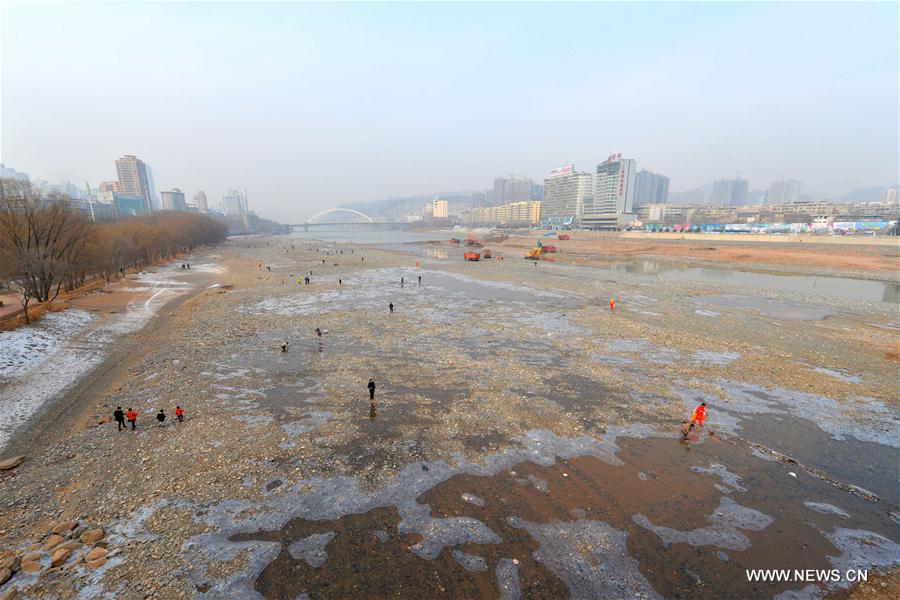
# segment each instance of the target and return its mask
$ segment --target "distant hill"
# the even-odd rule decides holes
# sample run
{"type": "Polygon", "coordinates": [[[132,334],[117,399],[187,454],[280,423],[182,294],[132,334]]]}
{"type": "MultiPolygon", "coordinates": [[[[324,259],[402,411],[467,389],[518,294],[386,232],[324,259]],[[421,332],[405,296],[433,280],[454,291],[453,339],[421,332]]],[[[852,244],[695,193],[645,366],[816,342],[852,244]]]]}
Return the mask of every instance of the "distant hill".
{"type": "Polygon", "coordinates": [[[411,196],[364,201],[342,204],[339,208],[348,208],[359,211],[372,217],[388,221],[401,220],[406,216],[412,214],[421,215],[423,205],[432,201],[437,198],[448,200],[448,209],[452,213],[471,207],[471,192],[460,191],[419,194],[411,196]]]}
{"type": "Polygon", "coordinates": [[[878,202],[883,200],[886,190],[891,189],[897,189],[900,184],[895,184],[891,186],[877,186],[865,188],[860,188],[850,191],[841,198],[841,202],[878,202]]]}

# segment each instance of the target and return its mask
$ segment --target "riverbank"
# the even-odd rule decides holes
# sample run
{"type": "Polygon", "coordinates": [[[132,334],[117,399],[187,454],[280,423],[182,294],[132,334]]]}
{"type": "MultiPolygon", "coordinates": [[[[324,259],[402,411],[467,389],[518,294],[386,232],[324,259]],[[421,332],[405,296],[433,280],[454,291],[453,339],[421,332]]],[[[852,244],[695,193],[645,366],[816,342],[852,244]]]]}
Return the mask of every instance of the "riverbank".
{"type": "MultiPolygon", "coordinates": [[[[568,264],[589,264],[645,258],[694,265],[720,266],[778,272],[857,277],[900,283],[900,271],[897,267],[900,256],[900,238],[851,236],[830,237],[816,236],[791,240],[781,236],[757,236],[649,234],[637,235],[629,232],[592,236],[575,231],[571,240],[558,240],[554,237],[539,238],[545,243],[556,245],[560,252],[550,258],[568,264]]],[[[510,237],[503,242],[487,245],[520,258],[535,243],[539,235],[510,237]]]]}
{"type": "MultiPolygon", "coordinates": [[[[18,569],[0,591],[71,598],[113,594],[116,598],[371,597],[380,593],[402,597],[767,597],[813,584],[802,582],[750,583],[744,571],[751,568],[886,569],[900,561],[896,535],[899,410],[895,382],[896,305],[775,291],[763,293],[716,283],[669,287],[652,274],[595,270],[585,265],[504,260],[467,263],[451,252],[430,256],[411,249],[387,249],[262,237],[228,244],[209,262],[219,270],[211,280],[158,312],[159,318],[136,334],[127,351],[110,355],[16,468],[0,474],[0,546],[20,559],[37,544],[34,573],[18,569]],[[49,529],[67,521],[104,531],[101,541],[83,542],[62,529],[70,553],[54,566],[49,529]],[[699,401],[707,401],[709,421],[680,443],[681,422],[699,401]],[[137,408],[137,432],[119,432],[107,419],[118,404],[137,408]],[[154,416],[161,407],[171,416],[176,404],[186,409],[187,420],[157,428],[154,416]],[[82,559],[100,543],[103,564],[82,559]],[[371,404],[365,386],[371,376],[379,387],[371,404]]],[[[817,584],[822,593],[840,592],[850,581],[817,584]]]]}

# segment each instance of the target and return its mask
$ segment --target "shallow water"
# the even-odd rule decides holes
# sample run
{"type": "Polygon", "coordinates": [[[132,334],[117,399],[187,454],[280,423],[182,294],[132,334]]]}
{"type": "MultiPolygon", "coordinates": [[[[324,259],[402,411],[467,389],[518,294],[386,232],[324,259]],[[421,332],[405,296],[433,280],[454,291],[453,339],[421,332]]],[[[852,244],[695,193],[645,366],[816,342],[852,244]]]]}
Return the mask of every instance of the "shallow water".
{"type": "Polygon", "coordinates": [[[722,268],[700,268],[683,266],[675,263],[645,259],[611,263],[607,266],[599,268],[651,276],[668,282],[683,281],[694,281],[708,283],[718,283],[747,288],[801,293],[829,297],[833,296],[853,300],[893,303],[900,303],[900,283],[896,283],[841,277],[764,273],[722,268]]]}

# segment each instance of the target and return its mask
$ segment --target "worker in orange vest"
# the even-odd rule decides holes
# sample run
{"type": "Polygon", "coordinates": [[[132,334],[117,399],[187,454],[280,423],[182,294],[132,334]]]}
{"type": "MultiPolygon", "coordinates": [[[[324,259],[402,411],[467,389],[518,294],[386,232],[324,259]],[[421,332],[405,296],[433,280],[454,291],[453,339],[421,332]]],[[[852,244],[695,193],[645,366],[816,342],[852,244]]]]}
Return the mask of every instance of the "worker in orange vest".
{"type": "Polygon", "coordinates": [[[701,404],[696,407],[692,415],[691,419],[691,423],[689,427],[685,433],[684,432],[685,438],[697,423],[701,427],[703,426],[703,422],[705,418],[706,403],[702,402],[701,404]]]}
{"type": "Polygon", "coordinates": [[[610,307],[610,311],[613,311],[615,307],[615,299],[611,297],[610,300],[609,305],[610,307]]]}
{"type": "Polygon", "coordinates": [[[138,415],[136,411],[133,410],[133,408],[129,407],[125,415],[127,420],[131,425],[132,432],[136,429],[136,420],[138,415]]]}

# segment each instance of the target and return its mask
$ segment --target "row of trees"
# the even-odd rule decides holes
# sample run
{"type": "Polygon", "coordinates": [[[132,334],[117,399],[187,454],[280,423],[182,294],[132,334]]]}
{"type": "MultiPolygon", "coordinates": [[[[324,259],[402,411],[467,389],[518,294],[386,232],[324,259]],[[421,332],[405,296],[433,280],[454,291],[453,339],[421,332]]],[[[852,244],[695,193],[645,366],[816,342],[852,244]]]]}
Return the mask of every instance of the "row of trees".
{"type": "Polygon", "coordinates": [[[70,199],[63,196],[48,197],[37,194],[29,182],[0,178],[0,284],[18,293],[25,310],[25,321],[29,323],[28,306],[31,301],[50,302],[62,291],[70,291],[84,284],[87,279],[98,277],[107,281],[131,268],[142,269],[154,263],[172,258],[199,245],[223,242],[227,233],[227,225],[204,215],[181,212],[164,212],[99,224],[92,223],[85,213],[74,207],[70,199]]]}

